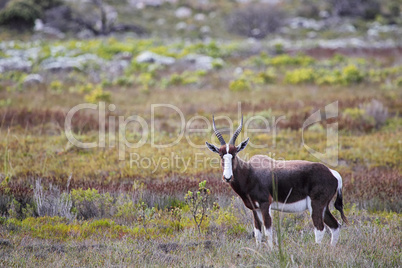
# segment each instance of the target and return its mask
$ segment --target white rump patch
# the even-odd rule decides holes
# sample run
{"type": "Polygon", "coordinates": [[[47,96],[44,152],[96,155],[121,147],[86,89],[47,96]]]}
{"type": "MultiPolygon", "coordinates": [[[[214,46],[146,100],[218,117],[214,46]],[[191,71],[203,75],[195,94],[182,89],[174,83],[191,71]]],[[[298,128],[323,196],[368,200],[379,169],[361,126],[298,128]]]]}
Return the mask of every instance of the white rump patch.
{"type": "Polygon", "coordinates": [[[329,169],[333,175],[338,181],[338,189],[337,187],[338,193],[342,188],[342,178],[340,174],[336,171],[331,169],[329,169]]]}
{"type": "Polygon", "coordinates": [[[283,212],[294,213],[298,212],[302,212],[310,208],[311,206],[311,201],[309,197],[306,197],[306,198],[296,202],[291,203],[287,203],[273,202],[271,205],[272,209],[283,212]]]}

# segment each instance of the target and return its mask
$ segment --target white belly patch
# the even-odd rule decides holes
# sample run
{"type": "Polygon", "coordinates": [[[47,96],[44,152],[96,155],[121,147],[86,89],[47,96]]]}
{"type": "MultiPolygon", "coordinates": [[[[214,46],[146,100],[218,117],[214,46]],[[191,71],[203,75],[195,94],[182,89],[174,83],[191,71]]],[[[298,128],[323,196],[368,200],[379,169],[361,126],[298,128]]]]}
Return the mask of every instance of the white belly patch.
{"type": "Polygon", "coordinates": [[[271,208],[278,211],[286,212],[291,213],[302,212],[310,208],[308,207],[311,206],[311,201],[309,197],[306,198],[296,202],[290,203],[286,203],[274,202],[271,204],[271,208]]]}

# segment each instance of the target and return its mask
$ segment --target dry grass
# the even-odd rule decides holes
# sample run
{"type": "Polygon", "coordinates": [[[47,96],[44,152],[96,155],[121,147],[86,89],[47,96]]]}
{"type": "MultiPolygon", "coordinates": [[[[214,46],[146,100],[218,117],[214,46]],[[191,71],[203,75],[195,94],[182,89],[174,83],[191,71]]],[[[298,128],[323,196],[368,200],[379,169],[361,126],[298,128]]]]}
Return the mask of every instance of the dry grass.
{"type": "MultiPolygon", "coordinates": [[[[193,230],[183,230],[172,236],[163,236],[151,239],[134,239],[129,236],[125,236],[120,239],[105,238],[101,233],[85,241],[53,242],[51,240],[33,239],[26,236],[5,234],[5,238],[11,239],[11,246],[2,246],[0,250],[1,258],[0,262],[2,266],[23,266],[34,267],[38,265],[45,265],[54,267],[75,266],[97,267],[102,266],[122,266],[137,267],[141,266],[198,267],[234,267],[243,266],[276,267],[281,265],[277,246],[272,250],[264,244],[260,247],[256,248],[254,239],[247,233],[239,236],[228,235],[220,230],[200,235],[196,235],[193,230]]],[[[337,247],[329,247],[329,233],[324,237],[323,244],[319,245],[314,244],[314,237],[311,224],[305,222],[310,221],[306,213],[297,219],[289,219],[285,217],[282,221],[282,229],[284,238],[282,247],[285,255],[284,264],[289,267],[315,267],[319,266],[332,267],[344,266],[349,267],[396,267],[400,265],[401,232],[398,227],[402,221],[399,214],[382,214],[374,215],[361,210],[348,210],[351,225],[342,229],[340,240],[337,247]]],[[[252,226],[247,226],[250,231],[252,226]]]]}

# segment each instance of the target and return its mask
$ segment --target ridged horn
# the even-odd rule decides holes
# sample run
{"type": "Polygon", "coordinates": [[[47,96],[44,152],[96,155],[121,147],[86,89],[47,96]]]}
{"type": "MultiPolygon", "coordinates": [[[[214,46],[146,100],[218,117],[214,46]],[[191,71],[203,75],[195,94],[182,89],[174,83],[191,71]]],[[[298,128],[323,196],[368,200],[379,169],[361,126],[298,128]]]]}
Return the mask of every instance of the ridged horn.
{"type": "Polygon", "coordinates": [[[213,129],[215,133],[215,134],[219,140],[221,145],[225,145],[226,143],[221,134],[216,128],[215,122],[214,119],[214,115],[213,118],[213,129]]]}
{"type": "Polygon", "coordinates": [[[235,142],[242,129],[243,121],[243,116],[242,116],[240,125],[239,126],[232,137],[229,142],[229,144],[234,145],[235,145],[235,142]]]}

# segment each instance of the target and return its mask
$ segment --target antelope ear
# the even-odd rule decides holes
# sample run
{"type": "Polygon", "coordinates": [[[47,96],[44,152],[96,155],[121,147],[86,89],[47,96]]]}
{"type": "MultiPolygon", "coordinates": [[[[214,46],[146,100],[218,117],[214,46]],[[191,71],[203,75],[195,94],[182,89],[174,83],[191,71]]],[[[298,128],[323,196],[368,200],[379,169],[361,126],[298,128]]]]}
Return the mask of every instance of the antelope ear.
{"type": "Polygon", "coordinates": [[[241,143],[241,144],[236,147],[237,151],[237,153],[243,150],[247,145],[249,141],[249,138],[248,138],[242,142],[241,143]]]}
{"type": "Polygon", "coordinates": [[[215,153],[219,153],[219,148],[214,145],[207,142],[206,143],[206,144],[209,150],[210,150],[215,153]]]}

